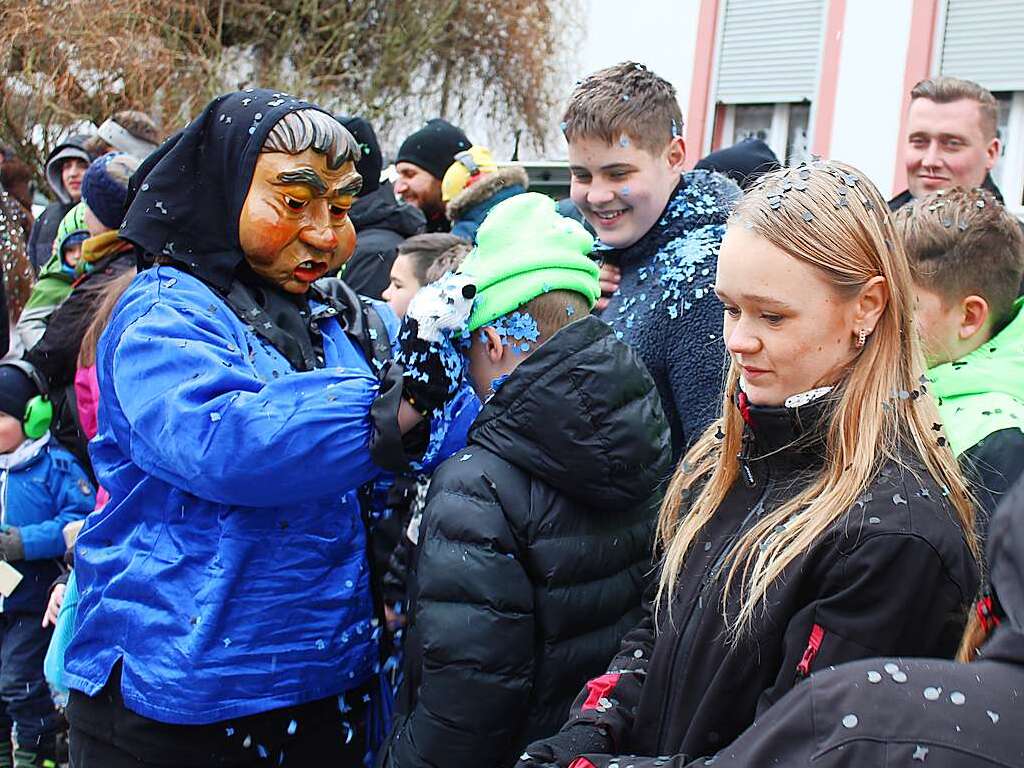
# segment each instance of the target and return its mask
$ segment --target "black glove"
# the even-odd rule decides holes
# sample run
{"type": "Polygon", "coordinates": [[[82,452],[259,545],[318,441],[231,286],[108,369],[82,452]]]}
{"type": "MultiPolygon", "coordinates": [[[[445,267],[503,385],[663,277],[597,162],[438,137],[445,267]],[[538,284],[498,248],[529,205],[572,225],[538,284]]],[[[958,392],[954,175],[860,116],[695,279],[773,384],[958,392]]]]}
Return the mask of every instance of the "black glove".
{"type": "Polygon", "coordinates": [[[20,530],[15,527],[8,527],[0,532],[0,557],[5,560],[10,561],[16,561],[23,560],[25,555],[23,542],[20,530]]]}
{"type": "Polygon", "coordinates": [[[426,416],[439,409],[457,392],[462,381],[465,364],[464,357],[452,342],[452,334],[464,329],[472,308],[476,287],[461,276],[450,276],[440,281],[427,285],[416,294],[409,306],[399,337],[399,352],[395,360],[403,367],[403,396],[417,411],[426,416]]]}
{"type": "Polygon", "coordinates": [[[548,738],[535,742],[528,747],[515,768],[538,768],[550,766],[558,766],[566,768],[579,756],[585,754],[605,754],[613,750],[611,740],[601,728],[590,723],[580,723],[568,727],[548,738]]]}

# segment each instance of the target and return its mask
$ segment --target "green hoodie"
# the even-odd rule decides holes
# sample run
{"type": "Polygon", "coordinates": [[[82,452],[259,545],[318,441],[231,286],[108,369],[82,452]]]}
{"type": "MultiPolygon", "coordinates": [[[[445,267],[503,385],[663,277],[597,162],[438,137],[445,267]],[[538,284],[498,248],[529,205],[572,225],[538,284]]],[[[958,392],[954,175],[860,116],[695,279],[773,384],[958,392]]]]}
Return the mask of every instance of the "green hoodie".
{"type": "Polygon", "coordinates": [[[75,279],[74,269],[66,266],[63,260],[63,247],[68,238],[77,233],[83,232],[88,234],[85,223],[85,204],[80,202],[67,213],[58,226],[51,257],[40,271],[39,277],[26,307],[30,309],[48,308],[52,311],[64,301],[70,293],[75,279]]]}
{"type": "Polygon", "coordinates": [[[1019,298],[1014,306],[1015,317],[999,334],[959,360],[939,365],[929,370],[926,375],[932,382],[932,392],[938,399],[939,410],[947,437],[954,452],[958,457],[990,434],[1009,428],[1024,429],[1024,310],[1024,298],[1019,298]]]}

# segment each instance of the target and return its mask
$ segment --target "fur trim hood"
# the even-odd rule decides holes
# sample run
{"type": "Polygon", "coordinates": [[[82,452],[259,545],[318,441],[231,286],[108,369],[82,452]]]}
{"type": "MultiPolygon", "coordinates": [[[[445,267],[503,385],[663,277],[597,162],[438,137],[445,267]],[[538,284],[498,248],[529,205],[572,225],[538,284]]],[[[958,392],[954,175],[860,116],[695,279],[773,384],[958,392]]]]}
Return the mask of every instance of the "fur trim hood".
{"type": "Polygon", "coordinates": [[[446,214],[449,221],[455,222],[462,218],[469,210],[486,201],[501,190],[515,186],[520,186],[524,191],[529,189],[528,175],[521,166],[506,166],[498,168],[495,172],[488,174],[484,178],[463,190],[450,201],[446,209],[446,214]]]}

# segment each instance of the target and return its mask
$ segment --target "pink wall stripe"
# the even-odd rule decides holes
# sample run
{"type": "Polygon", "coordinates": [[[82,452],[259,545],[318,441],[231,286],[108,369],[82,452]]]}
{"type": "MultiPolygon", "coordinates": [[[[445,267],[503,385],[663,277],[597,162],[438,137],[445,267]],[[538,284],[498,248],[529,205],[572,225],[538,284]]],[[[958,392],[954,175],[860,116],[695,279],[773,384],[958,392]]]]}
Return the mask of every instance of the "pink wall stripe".
{"type": "Polygon", "coordinates": [[[698,23],[694,65],[688,108],[684,116],[684,137],[687,149],[686,167],[692,169],[702,156],[711,87],[711,78],[713,70],[715,40],[718,16],[719,0],[701,0],[701,4],[698,23]]]}
{"type": "Polygon", "coordinates": [[[817,96],[814,106],[814,132],[811,143],[811,153],[827,158],[829,156],[836,103],[840,56],[846,5],[846,0],[830,0],[827,14],[821,68],[817,96]]]}
{"type": "Polygon", "coordinates": [[[895,172],[891,193],[894,195],[906,189],[907,183],[905,165],[905,139],[907,127],[907,112],[910,101],[910,92],[916,83],[930,75],[932,52],[938,9],[938,0],[913,0],[910,34],[903,83],[903,95],[899,131],[897,139],[897,155],[895,172]]]}

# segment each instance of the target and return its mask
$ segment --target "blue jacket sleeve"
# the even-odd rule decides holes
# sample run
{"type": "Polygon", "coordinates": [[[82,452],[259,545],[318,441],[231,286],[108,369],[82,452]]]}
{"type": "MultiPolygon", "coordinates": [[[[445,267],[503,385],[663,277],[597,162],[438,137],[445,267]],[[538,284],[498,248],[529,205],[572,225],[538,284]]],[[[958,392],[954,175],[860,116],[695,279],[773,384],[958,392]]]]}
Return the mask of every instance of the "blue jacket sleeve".
{"type": "Polygon", "coordinates": [[[48,479],[53,500],[53,517],[39,523],[19,526],[26,560],[35,560],[60,557],[64,555],[66,547],[62,531],[67,524],[85,518],[95,506],[96,498],[94,490],[80,464],[71,455],[54,455],[48,479]]]}
{"type": "Polygon", "coordinates": [[[115,439],[124,452],[144,471],[194,495],[216,503],[249,506],[272,506],[304,502],[349,491],[374,478],[380,471],[369,458],[368,443],[372,431],[368,412],[377,392],[377,379],[366,369],[332,367],[264,380],[250,363],[225,308],[204,311],[163,302],[136,308],[129,300],[101,339],[99,376],[101,411],[106,411],[115,439]]]}

